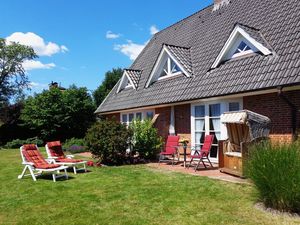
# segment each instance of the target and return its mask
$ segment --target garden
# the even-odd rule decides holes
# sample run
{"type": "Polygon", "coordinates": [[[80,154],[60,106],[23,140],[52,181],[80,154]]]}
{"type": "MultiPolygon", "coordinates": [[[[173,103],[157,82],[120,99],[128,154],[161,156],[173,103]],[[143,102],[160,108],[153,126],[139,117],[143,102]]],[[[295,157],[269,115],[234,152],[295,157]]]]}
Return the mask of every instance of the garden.
{"type": "MultiPolygon", "coordinates": [[[[70,180],[60,180],[54,184],[51,180],[51,176],[43,176],[36,183],[29,178],[18,180],[17,176],[22,171],[19,149],[0,150],[0,224],[231,224],[299,224],[299,219],[283,215],[275,215],[259,210],[254,207],[259,195],[254,186],[245,184],[236,184],[213,180],[208,178],[163,171],[150,168],[146,165],[131,165],[103,167],[88,167],[89,173],[70,174],[70,180]]],[[[45,156],[44,148],[40,149],[45,156]]]]}
{"type": "Polygon", "coordinates": [[[22,88],[29,84],[22,62],[37,57],[32,48],[15,43],[7,46],[4,40],[0,39],[3,60],[7,60],[6,54],[10,53],[11,72],[1,71],[4,82],[0,83],[0,220],[0,224],[300,224],[300,144],[296,142],[288,145],[276,145],[265,142],[255,146],[251,150],[246,165],[246,175],[253,182],[248,184],[238,184],[214,180],[207,178],[163,170],[147,166],[151,162],[156,162],[160,151],[164,149],[164,140],[159,135],[151,120],[133,120],[129,126],[103,117],[97,118],[94,113],[96,106],[100,104],[121,76],[122,69],[114,69],[106,73],[104,81],[91,96],[87,88],[73,85],[63,90],[55,87],[27,97],[22,96],[22,88]],[[51,176],[43,175],[34,183],[30,177],[21,180],[17,179],[23,168],[19,147],[25,144],[35,144],[46,158],[46,151],[43,146],[48,142],[58,140],[63,143],[62,148],[66,154],[74,154],[78,158],[89,161],[88,172],[75,174],[70,171],[68,180],[60,180],[56,183],[51,182],[51,176]],[[11,83],[15,78],[21,82],[11,83]],[[256,207],[258,202],[264,207],[256,207]],[[83,151],[91,153],[83,155],[83,151]],[[273,209],[267,212],[265,208],[273,209]]]}

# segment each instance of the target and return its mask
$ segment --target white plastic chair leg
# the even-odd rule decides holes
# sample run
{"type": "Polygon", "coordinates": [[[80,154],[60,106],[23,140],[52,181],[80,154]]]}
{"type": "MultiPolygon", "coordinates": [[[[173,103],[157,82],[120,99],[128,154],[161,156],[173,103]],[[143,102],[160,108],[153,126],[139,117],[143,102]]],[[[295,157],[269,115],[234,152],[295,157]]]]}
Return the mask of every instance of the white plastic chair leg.
{"type": "Polygon", "coordinates": [[[25,166],[21,174],[21,175],[18,176],[18,179],[22,179],[24,176],[28,166],[25,166]]]}
{"type": "Polygon", "coordinates": [[[76,166],[73,166],[73,170],[74,174],[77,174],[77,171],[76,166]]]}
{"type": "Polygon", "coordinates": [[[56,182],[56,177],[55,173],[52,173],[53,181],[54,182],[56,182]]]}

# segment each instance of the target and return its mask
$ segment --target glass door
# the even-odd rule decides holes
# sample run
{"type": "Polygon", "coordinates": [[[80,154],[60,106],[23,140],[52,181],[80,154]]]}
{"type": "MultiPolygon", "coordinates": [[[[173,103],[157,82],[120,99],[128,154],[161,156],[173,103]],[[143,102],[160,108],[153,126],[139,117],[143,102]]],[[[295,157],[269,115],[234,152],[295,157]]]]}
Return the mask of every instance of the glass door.
{"type": "Polygon", "coordinates": [[[211,134],[214,135],[214,139],[212,147],[209,158],[213,162],[218,162],[218,140],[220,140],[221,134],[221,123],[220,119],[221,115],[221,106],[220,102],[215,104],[210,104],[196,105],[194,108],[194,145],[196,150],[200,150],[202,148],[204,141],[205,135],[211,134]]]}
{"type": "Polygon", "coordinates": [[[211,161],[218,162],[218,140],[220,140],[221,134],[221,118],[220,120],[221,114],[221,104],[211,104],[207,107],[209,107],[209,129],[207,133],[214,135],[214,139],[209,157],[211,161]]]}

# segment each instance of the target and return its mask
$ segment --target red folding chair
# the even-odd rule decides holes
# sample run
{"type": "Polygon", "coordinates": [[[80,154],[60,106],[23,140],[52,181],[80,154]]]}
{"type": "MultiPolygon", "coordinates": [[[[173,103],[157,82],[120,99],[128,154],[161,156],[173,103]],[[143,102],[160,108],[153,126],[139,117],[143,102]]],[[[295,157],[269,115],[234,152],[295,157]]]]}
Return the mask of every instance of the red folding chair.
{"type": "Polygon", "coordinates": [[[195,168],[195,172],[197,170],[200,164],[201,161],[205,168],[207,168],[206,164],[205,164],[204,160],[207,160],[210,164],[211,167],[213,167],[213,166],[209,158],[209,156],[213,142],[214,138],[214,135],[206,135],[205,138],[204,143],[201,149],[202,150],[195,150],[194,154],[192,155],[191,156],[191,160],[189,166],[188,164],[188,168],[190,167],[194,159],[198,159],[199,160],[195,168]]]}
{"type": "Polygon", "coordinates": [[[179,157],[178,152],[179,142],[180,136],[168,136],[164,151],[163,150],[160,154],[159,163],[163,161],[172,161],[172,165],[174,165],[175,158],[176,154],[179,162],[179,157]],[[168,156],[171,156],[171,159],[166,159],[164,158],[168,156]]]}

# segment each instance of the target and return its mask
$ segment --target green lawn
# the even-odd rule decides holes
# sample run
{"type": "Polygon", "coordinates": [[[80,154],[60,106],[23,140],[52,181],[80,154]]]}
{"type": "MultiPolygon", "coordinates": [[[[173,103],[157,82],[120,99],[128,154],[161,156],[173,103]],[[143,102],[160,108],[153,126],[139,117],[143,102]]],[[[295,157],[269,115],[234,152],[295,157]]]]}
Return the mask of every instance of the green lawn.
{"type": "Polygon", "coordinates": [[[16,179],[22,169],[20,156],[18,150],[0,150],[0,224],[114,224],[231,224],[297,224],[298,220],[280,216],[275,216],[260,211],[254,208],[256,193],[252,186],[247,185],[227,183],[206,178],[171,172],[161,172],[143,165],[137,166],[132,166],[97,168],[92,168],[90,173],[75,175],[69,172],[70,179],[53,183],[50,177],[41,178],[34,182],[28,177],[21,180],[16,179]]]}

